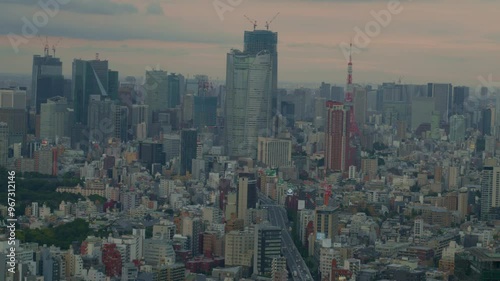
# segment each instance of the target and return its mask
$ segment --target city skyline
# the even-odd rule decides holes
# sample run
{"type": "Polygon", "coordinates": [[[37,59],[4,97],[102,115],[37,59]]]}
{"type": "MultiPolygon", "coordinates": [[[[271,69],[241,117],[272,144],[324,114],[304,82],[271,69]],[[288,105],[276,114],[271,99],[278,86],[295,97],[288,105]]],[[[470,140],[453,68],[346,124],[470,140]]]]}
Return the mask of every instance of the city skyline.
{"type": "MultiPolygon", "coordinates": [[[[144,76],[145,70],[159,66],[165,70],[186,75],[205,73],[215,79],[223,80],[225,76],[225,57],[232,48],[243,50],[243,30],[253,30],[252,24],[245,19],[244,14],[258,21],[257,29],[265,29],[265,22],[273,18],[276,13],[280,13],[269,29],[278,33],[279,81],[312,83],[323,81],[344,84],[347,61],[339,45],[356,37],[356,26],[365,31],[365,26],[375,19],[373,15],[387,10],[390,1],[361,1],[354,3],[342,1],[285,1],[249,1],[181,1],[146,1],[139,3],[130,0],[90,2],[83,6],[81,0],[74,0],[60,6],[61,11],[48,18],[48,23],[36,33],[43,38],[48,35],[51,45],[59,41],[56,54],[63,62],[63,74],[68,78],[71,74],[70,62],[75,58],[93,59],[98,52],[101,59],[108,59],[111,67],[119,71],[122,79],[125,75],[144,76]],[[215,3],[223,3],[222,10],[217,11],[215,3]],[[200,8],[193,10],[193,4],[200,8]]],[[[426,1],[400,1],[397,13],[391,15],[386,24],[380,25],[380,33],[371,37],[364,48],[357,45],[353,54],[355,83],[377,83],[398,80],[401,76],[404,83],[448,82],[453,84],[474,86],[480,83],[479,78],[492,74],[494,80],[498,80],[495,67],[500,55],[494,52],[500,38],[489,21],[500,4],[487,1],[472,3],[445,0],[438,3],[426,1]]],[[[4,59],[0,73],[29,73],[32,54],[43,54],[43,39],[31,38],[19,44],[19,53],[14,52],[7,33],[22,35],[23,17],[30,18],[43,9],[34,1],[13,2],[2,0],[7,8],[0,11],[0,16],[4,22],[0,28],[0,54],[4,59]]]]}

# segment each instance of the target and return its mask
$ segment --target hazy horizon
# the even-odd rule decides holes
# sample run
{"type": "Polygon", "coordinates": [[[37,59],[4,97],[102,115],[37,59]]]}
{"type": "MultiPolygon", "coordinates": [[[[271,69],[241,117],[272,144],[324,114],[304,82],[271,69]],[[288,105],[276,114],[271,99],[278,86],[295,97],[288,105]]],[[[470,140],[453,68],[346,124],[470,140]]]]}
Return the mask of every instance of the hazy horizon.
{"type": "MultiPolygon", "coordinates": [[[[120,71],[120,76],[144,76],[145,69],[157,68],[186,75],[205,74],[217,80],[225,80],[226,55],[231,48],[243,49],[243,31],[254,29],[244,15],[258,20],[258,29],[265,29],[264,24],[279,12],[269,29],[278,33],[278,78],[280,82],[299,83],[317,83],[323,81],[344,86],[347,69],[346,58],[339,45],[357,37],[356,27],[365,31],[366,24],[376,21],[373,16],[388,10],[389,1],[364,1],[234,0],[185,1],[175,0],[156,1],[108,0],[100,1],[60,0],[60,11],[48,18],[47,24],[37,29],[41,39],[27,38],[18,46],[19,52],[15,53],[7,34],[22,35],[23,17],[31,21],[34,15],[44,10],[33,0],[0,0],[5,9],[0,10],[0,56],[2,60],[0,72],[26,74],[31,73],[33,54],[43,54],[43,37],[48,36],[50,45],[58,43],[56,54],[63,62],[63,74],[71,77],[71,64],[74,58],[94,59],[96,53],[110,62],[110,68],[120,71]]],[[[500,42],[500,34],[491,20],[500,6],[500,2],[454,0],[432,1],[400,1],[397,13],[392,14],[384,27],[379,23],[379,32],[372,36],[364,46],[355,42],[353,57],[354,83],[371,84],[397,81],[401,76],[403,84],[424,84],[428,82],[438,82],[472,86],[480,83],[478,78],[493,75],[493,80],[500,80],[496,64],[500,59],[497,47],[500,42]]]]}

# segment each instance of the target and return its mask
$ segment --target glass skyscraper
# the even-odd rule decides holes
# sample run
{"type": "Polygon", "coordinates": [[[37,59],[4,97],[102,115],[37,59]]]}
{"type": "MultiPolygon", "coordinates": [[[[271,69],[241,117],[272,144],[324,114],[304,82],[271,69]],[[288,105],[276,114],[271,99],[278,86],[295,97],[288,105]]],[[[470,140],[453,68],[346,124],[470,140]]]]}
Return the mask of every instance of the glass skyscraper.
{"type": "Polygon", "coordinates": [[[278,33],[267,30],[255,30],[253,31],[245,31],[244,36],[244,52],[253,55],[255,55],[262,51],[268,51],[271,57],[272,67],[272,115],[276,114],[279,109],[279,105],[277,89],[278,73],[278,54],[277,49],[278,37],[278,33]]]}
{"type": "Polygon", "coordinates": [[[116,97],[119,83],[118,80],[118,72],[109,70],[107,60],[91,60],[89,61],[78,59],[73,60],[72,81],[72,94],[74,113],[74,118],[76,123],[81,123],[87,125],[89,104],[91,96],[99,96],[99,99],[110,98],[116,97]]]}
{"type": "Polygon", "coordinates": [[[64,78],[62,74],[62,63],[59,59],[47,54],[43,56],[37,55],[33,55],[32,80],[32,104],[35,108],[38,115],[40,112],[40,105],[45,102],[50,98],[58,96],[63,96],[64,92],[64,78]]]}
{"type": "Polygon", "coordinates": [[[244,53],[234,49],[227,57],[226,94],[225,108],[226,118],[225,131],[226,129],[226,146],[228,155],[232,157],[249,157],[255,159],[257,158],[257,140],[259,136],[268,136],[270,131],[271,109],[272,75],[272,59],[269,52],[263,51],[255,55],[244,53]]]}

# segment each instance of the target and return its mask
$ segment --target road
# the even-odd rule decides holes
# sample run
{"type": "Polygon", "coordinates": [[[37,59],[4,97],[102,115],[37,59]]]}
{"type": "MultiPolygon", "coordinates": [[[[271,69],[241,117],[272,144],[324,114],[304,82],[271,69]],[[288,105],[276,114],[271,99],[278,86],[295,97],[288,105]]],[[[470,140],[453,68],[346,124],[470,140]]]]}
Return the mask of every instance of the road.
{"type": "Polygon", "coordinates": [[[278,226],[282,228],[282,253],[285,257],[287,261],[287,265],[291,272],[293,280],[313,280],[310,272],[293,241],[289,232],[288,225],[288,220],[286,212],[284,207],[276,205],[271,199],[260,193],[259,198],[268,210],[268,216],[269,220],[273,226],[278,226]],[[293,276],[293,271],[297,271],[297,276],[293,276]]]}

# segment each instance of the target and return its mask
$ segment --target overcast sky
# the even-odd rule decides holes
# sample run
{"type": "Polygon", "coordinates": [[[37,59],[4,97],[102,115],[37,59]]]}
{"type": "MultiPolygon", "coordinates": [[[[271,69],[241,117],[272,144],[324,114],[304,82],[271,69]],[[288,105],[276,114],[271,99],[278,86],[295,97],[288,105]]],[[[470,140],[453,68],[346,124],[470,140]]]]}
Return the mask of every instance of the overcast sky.
{"type": "MultiPolygon", "coordinates": [[[[47,25],[39,24],[38,32],[42,37],[49,36],[50,44],[55,44],[62,36],[55,55],[62,58],[64,75],[71,76],[71,63],[74,58],[91,59],[100,52],[100,58],[109,60],[111,68],[120,71],[120,76],[130,75],[143,76],[146,69],[159,65],[162,69],[187,75],[206,74],[213,78],[225,79],[226,53],[232,48],[243,49],[243,31],[253,29],[252,24],[245,19],[244,14],[258,21],[258,28],[264,28],[265,21],[280,13],[270,27],[278,33],[279,81],[345,83],[346,71],[346,59],[339,45],[356,37],[356,27],[362,30],[373,18],[373,13],[388,9],[389,1],[381,0],[59,0],[60,12],[48,17],[47,25]],[[235,4],[231,9],[217,12],[214,3],[223,9],[235,4]]],[[[356,49],[353,55],[354,83],[370,83],[395,81],[402,76],[405,83],[449,82],[454,84],[477,85],[479,76],[493,75],[494,80],[500,80],[500,29],[498,17],[500,0],[406,0],[401,2],[388,23],[363,46],[354,42],[356,49]]],[[[0,0],[0,73],[31,73],[32,55],[43,53],[43,43],[37,38],[23,39],[16,54],[11,43],[14,34],[23,36],[23,16],[33,23],[33,16],[45,13],[38,3],[57,0],[0,0]]]]}

